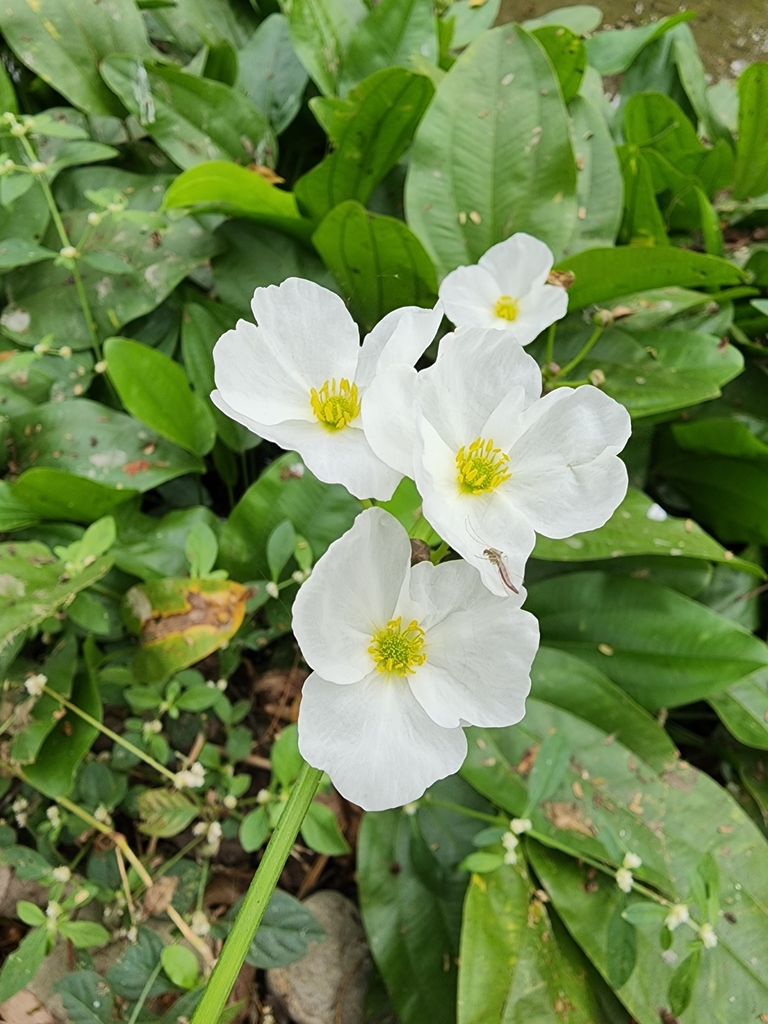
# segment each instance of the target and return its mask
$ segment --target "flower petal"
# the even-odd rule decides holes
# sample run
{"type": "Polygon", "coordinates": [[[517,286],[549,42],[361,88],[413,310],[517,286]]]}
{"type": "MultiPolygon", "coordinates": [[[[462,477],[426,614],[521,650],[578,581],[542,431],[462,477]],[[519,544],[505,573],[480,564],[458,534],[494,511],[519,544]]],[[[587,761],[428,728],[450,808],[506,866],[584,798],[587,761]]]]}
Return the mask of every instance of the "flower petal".
{"type": "Polygon", "coordinates": [[[426,634],[427,661],[408,680],[416,699],[435,722],[445,728],[453,728],[463,723],[487,727],[507,726],[520,721],[525,714],[525,699],[530,689],[530,670],[539,642],[538,623],[534,617],[503,598],[492,596],[484,587],[478,574],[463,560],[432,567],[425,562],[413,568],[409,592],[413,598],[435,609],[435,615],[422,621],[426,634]]]}
{"type": "Polygon", "coordinates": [[[566,315],[568,306],[568,294],[561,286],[537,285],[520,302],[519,316],[511,323],[517,339],[523,345],[527,345],[552,324],[566,315]]]}
{"type": "Polygon", "coordinates": [[[297,278],[289,278],[281,284],[256,289],[251,304],[254,315],[277,360],[296,372],[307,387],[319,388],[325,380],[346,378],[353,382],[355,378],[360,348],[358,330],[342,299],[334,293],[311,281],[297,278]]]}
{"type": "Polygon", "coordinates": [[[274,440],[284,448],[293,448],[301,454],[306,464],[317,477],[325,482],[342,484],[356,497],[363,499],[389,500],[403,475],[384,463],[373,451],[362,428],[354,425],[337,431],[331,432],[317,424],[318,430],[311,424],[296,424],[292,425],[291,443],[275,437],[274,440]]]}
{"type": "Polygon", "coordinates": [[[313,673],[304,684],[298,722],[299,751],[311,765],[327,772],[335,786],[344,797],[367,810],[382,810],[403,805],[419,798],[432,783],[459,770],[466,754],[466,739],[462,729],[444,729],[434,723],[416,700],[405,680],[386,681],[377,672],[350,686],[338,686],[313,673]]]}
{"type": "Polygon", "coordinates": [[[492,277],[498,286],[497,300],[502,293],[520,301],[535,286],[544,283],[553,264],[554,257],[548,246],[538,239],[524,232],[518,232],[506,240],[491,247],[480,259],[478,265],[492,277]]]}
{"type": "Polygon", "coordinates": [[[313,419],[308,390],[298,376],[277,359],[266,342],[263,332],[247,321],[240,320],[234,330],[228,331],[220,337],[213,349],[215,383],[227,406],[259,422],[276,423],[286,419],[313,419]]]}
{"type": "Polygon", "coordinates": [[[449,320],[459,327],[496,328],[500,320],[495,314],[495,306],[501,294],[498,284],[491,273],[479,266],[461,266],[448,274],[441,283],[439,290],[439,296],[449,320]]]}
{"type": "Polygon", "coordinates": [[[384,463],[405,476],[412,477],[416,426],[414,404],[416,398],[418,374],[414,367],[403,365],[394,365],[379,373],[364,393],[362,401],[362,421],[365,434],[373,451],[384,463]]]}
{"type": "Polygon", "coordinates": [[[443,317],[442,303],[438,302],[433,309],[410,306],[395,310],[385,316],[364,339],[357,375],[357,383],[360,388],[368,387],[375,375],[396,364],[415,365],[434,338],[443,317]]]}
{"type": "Polygon", "coordinates": [[[394,617],[399,595],[408,575],[411,551],[407,534],[395,518],[380,509],[372,508],[361,513],[350,530],[331,545],[300,589],[293,606],[293,630],[306,662],[324,677],[340,684],[357,682],[371,672],[375,662],[368,652],[374,633],[394,617]]]}

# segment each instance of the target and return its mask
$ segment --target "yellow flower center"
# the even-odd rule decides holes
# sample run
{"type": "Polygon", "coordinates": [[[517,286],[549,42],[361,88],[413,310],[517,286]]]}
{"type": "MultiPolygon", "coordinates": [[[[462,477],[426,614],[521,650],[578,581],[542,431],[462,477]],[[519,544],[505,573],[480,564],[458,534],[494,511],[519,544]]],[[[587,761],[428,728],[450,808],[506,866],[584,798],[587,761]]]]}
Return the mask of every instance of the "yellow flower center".
{"type": "Polygon", "coordinates": [[[508,295],[502,295],[495,304],[494,311],[496,316],[511,322],[515,320],[519,314],[519,301],[508,295]]]}
{"type": "Polygon", "coordinates": [[[462,446],[455,457],[458,470],[458,482],[461,490],[473,494],[491,492],[511,476],[507,468],[509,460],[508,455],[495,447],[492,439],[478,438],[467,447],[462,446]]]}
{"type": "Polygon", "coordinates": [[[357,385],[345,379],[339,380],[338,390],[335,378],[330,381],[325,381],[319,390],[312,388],[310,392],[310,401],[312,410],[322,426],[331,431],[342,429],[349,425],[360,413],[361,404],[358,395],[357,385]]]}
{"type": "Polygon", "coordinates": [[[414,619],[403,630],[400,617],[389,621],[385,627],[377,631],[372,637],[372,645],[367,649],[372,656],[379,672],[404,677],[415,672],[416,667],[420,666],[426,661],[426,654],[422,652],[424,643],[425,633],[414,619]]]}

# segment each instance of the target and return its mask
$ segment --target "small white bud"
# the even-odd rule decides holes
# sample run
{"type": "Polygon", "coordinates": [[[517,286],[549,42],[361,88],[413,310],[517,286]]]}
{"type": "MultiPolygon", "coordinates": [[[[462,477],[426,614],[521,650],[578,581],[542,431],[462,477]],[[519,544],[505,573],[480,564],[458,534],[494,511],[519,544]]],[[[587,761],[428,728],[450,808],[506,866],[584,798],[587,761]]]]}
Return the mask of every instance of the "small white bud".
{"type": "Polygon", "coordinates": [[[42,695],[44,689],[47,683],[47,677],[43,674],[36,674],[25,680],[25,687],[30,695],[34,697],[38,697],[42,695]]]}
{"type": "Polygon", "coordinates": [[[629,869],[638,869],[642,864],[642,860],[639,855],[631,852],[627,852],[624,857],[623,862],[623,867],[629,869]]]}
{"type": "Polygon", "coordinates": [[[61,357],[66,360],[70,359],[72,355],[72,351],[71,347],[67,346],[62,346],[58,351],[61,357]]]}
{"type": "Polygon", "coordinates": [[[90,897],[90,893],[85,889],[81,889],[75,894],[73,898],[76,905],[81,905],[88,901],[90,897]]]}
{"type": "Polygon", "coordinates": [[[33,353],[40,355],[47,353],[49,351],[49,347],[45,342],[40,342],[33,347],[33,353]]]}
{"type": "Polygon", "coordinates": [[[103,804],[99,804],[93,813],[93,817],[98,821],[106,825],[112,825],[112,820],[109,811],[103,804]]]}
{"type": "Polygon", "coordinates": [[[237,798],[231,794],[227,794],[223,799],[223,805],[229,810],[234,810],[237,805],[237,798]]]}
{"type": "Polygon", "coordinates": [[[656,503],[654,503],[646,510],[646,518],[647,518],[653,521],[660,522],[667,520],[668,516],[667,512],[662,507],[656,503]]]}
{"type": "Polygon", "coordinates": [[[713,926],[709,923],[704,923],[699,929],[699,936],[705,948],[710,949],[715,948],[718,944],[718,939],[714,931],[713,926]]]}
{"type": "Polygon", "coordinates": [[[107,368],[107,362],[104,360],[99,360],[94,366],[94,373],[101,374],[105,372],[107,368]]]}
{"type": "Polygon", "coordinates": [[[414,801],[408,803],[403,806],[403,811],[406,815],[411,816],[415,815],[418,809],[419,805],[418,801],[414,801]]]}
{"type": "Polygon", "coordinates": [[[270,802],[271,798],[270,792],[266,789],[261,789],[256,796],[256,800],[257,804],[261,805],[265,805],[270,802]]]}
{"type": "Polygon", "coordinates": [[[191,929],[194,934],[202,938],[208,935],[210,931],[210,923],[206,915],[201,911],[196,911],[192,916],[190,924],[191,929]]]}
{"type": "Polygon", "coordinates": [[[73,246],[69,245],[61,248],[59,252],[60,256],[67,259],[77,259],[79,255],[78,250],[73,246]]]}
{"type": "Polygon", "coordinates": [[[631,871],[624,867],[618,869],[615,876],[618,887],[625,893],[631,892],[633,885],[633,877],[631,871]]]}
{"type": "Polygon", "coordinates": [[[136,943],[138,940],[138,931],[137,926],[133,926],[128,928],[126,932],[126,938],[128,942],[132,943],[136,943]]]}
{"type": "Polygon", "coordinates": [[[65,865],[64,865],[53,868],[52,875],[55,881],[62,883],[68,882],[71,878],[71,870],[65,865]]]}
{"type": "Polygon", "coordinates": [[[157,734],[161,733],[163,727],[162,723],[159,719],[142,722],[142,732],[145,736],[157,734]]]}
{"type": "Polygon", "coordinates": [[[228,684],[228,680],[224,678],[219,678],[215,684],[217,689],[223,693],[227,690],[228,684]]]}
{"type": "Polygon", "coordinates": [[[270,598],[277,599],[279,595],[279,588],[277,584],[271,581],[266,584],[265,589],[270,598]]]}
{"type": "Polygon", "coordinates": [[[87,221],[89,225],[93,226],[97,226],[101,222],[102,216],[101,214],[95,211],[91,211],[87,217],[87,221]]]}
{"type": "Polygon", "coordinates": [[[207,823],[200,821],[193,826],[192,832],[194,836],[199,836],[204,834],[207,830],[207,823]]]}
{"type": "Polygon", "coordinates": [[[515,865],[517,862],[517,849],[519,846],[519,839],[512,831],[508,831],[500,838],[505,850],[504,863],[508,865],[515,865]]]}
{"type": "Polygon", "coordinates": [[[37,175],[41,174],[45,172],[47,168],[46,164],[40,161],[35,161],[28,167],[32,174],[37,175]]]}
{"type": "Polygon", "coordinates": [[[305,576],[303,570],[297,570],[292,573],[292,578],[296,583],[300,584],[304,582],[305,576]]]}
{"type": "Polygon", "coordinates": [[[531,830],[532,826],[531,820],[527,818],[522,819],[516,818],[511,820],[510,825],[511,831],[516,835],[520,835],[531,830]]]}
{"type": "Polygon", "coordinates": [[[61,824],[61,817],[59,809],[56,805],[51,805],[46,811],[46,815],[49,821],[54,828],[58,828],[61,824]]]}
{"type": "Polygon", "coordinates": [[[59,903],[55,901],[48,902],[45,912],[46,916],[51,920],[55,920],[62,914],[62,909],[59,903]]]}
{"type": "Polygon", "coordinates": [[[674,931],[678,926],[689,921],[689,910],[686,904],[675,904],[670,909],[665,921],[666,926],[670,931],[674,931]]]}
{"type": "Polygon", "coordinates": [[[205,770],[199,762],[195,762],[190,768],[180,771],[175,774],[175,785],[177,789],[192,788],[199,788],[203,786],[205,781],[205,770]]]}

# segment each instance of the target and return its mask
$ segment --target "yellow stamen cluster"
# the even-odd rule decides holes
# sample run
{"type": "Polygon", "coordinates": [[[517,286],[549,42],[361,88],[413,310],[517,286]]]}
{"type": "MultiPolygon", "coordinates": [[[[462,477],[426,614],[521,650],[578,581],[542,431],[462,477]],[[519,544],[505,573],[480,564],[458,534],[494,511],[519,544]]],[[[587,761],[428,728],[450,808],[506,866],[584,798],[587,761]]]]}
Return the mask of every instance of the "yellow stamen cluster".
{"type": "Polygon", "coordinates": [[[519,301],[508,295],[502,295],[495,304],[494,311],[496,316],[511,322],[517,319],[519,312],[519,301]]]}
{"type": "Polygon", "coordinates": [[[426,654],[422,650],[424,643],[425,633],[414,619],[403,630],[400,617],[388,622],[386,626],[375,633],[372,638],[372,645],[367,650],[372,656],[379,672],[403,677],[415,673],[415,668],[422,665],[426,659],[426,654]]]}
{"type": "Polygon", "coordinates": [[[330,381],[325,381],[319,390],[311,389],[310,394],[310,401],[312,410],[319,421],[326,429],[333,431],[342,429],[349,425],[360,413],[361,404],[359,399],[357,385],[344,378],[339,381],[338,390],[335,378],[330,381]]]}
{"type": "Polygon", "coordinates": [[[484,493],[492,491],[512,476],[507,468],[509,460],[508,455],[495,447],[492,439],[478,438],[467,447],[462,446],[456,456],[459,486],[463,491],[474,494],[484,493]]]}

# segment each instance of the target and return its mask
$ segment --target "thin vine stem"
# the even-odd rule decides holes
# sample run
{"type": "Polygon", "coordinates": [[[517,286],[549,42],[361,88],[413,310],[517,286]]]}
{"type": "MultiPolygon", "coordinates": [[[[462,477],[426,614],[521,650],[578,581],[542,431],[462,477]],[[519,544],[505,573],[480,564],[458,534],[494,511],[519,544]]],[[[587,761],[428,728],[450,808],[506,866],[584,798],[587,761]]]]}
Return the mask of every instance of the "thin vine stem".
{"type": "Polygon", "coordinates": [[[605,329],[602,325],[598,325],[586,343],[576,356],[560,370],[553,379],[553,382],[561,380],[578,365],[581,363],[597,342],[605,329]]]}

